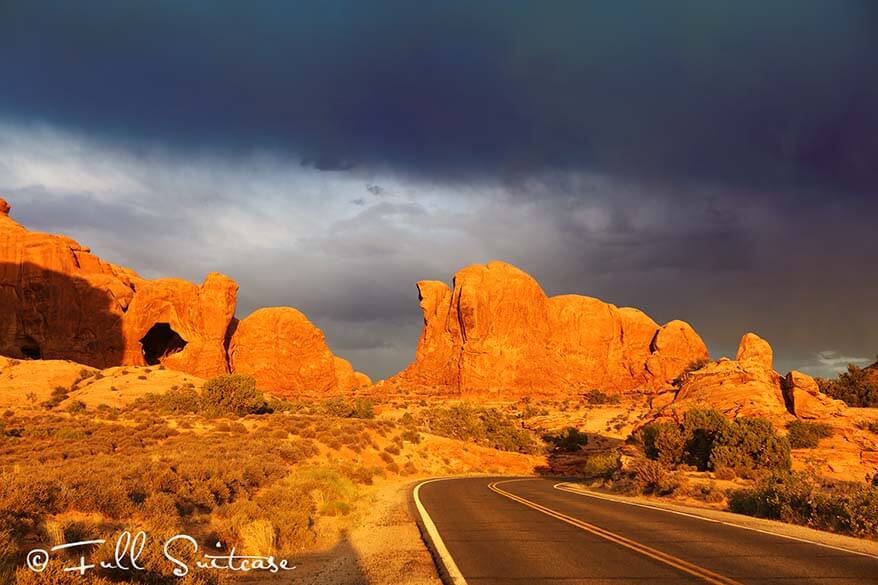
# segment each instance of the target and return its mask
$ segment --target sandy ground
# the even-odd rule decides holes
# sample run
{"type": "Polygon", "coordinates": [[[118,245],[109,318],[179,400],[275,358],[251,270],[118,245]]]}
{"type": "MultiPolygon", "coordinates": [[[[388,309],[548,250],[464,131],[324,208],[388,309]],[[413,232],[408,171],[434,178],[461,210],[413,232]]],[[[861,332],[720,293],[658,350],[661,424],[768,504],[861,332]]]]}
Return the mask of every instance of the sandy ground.
{"type": "Polygon", "coordinates": [[[422,539],[409,505],[411,491],[416,481],[387,483],[373,488],[360,503],[361,512],[352,517],[334,544],[319,551],[291,557],[297,568],[285,574],[244,576],[234,582],[250,585],[288,584],[292,582],[303,585],[441,585],[432,557],[422,539]]]}

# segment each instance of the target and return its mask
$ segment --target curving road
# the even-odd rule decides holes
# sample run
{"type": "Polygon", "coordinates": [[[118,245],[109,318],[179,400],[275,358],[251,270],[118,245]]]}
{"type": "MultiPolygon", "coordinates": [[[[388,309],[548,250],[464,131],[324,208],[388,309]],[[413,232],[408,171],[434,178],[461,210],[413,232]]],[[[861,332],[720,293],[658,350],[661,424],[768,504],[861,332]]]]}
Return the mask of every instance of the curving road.
{"type": "Polygon", "coordinates": [[[808,584],[833,585],[878,583],[878,557],[767,533],[688,515],[606,499],[572,485],[545,478],[512,479],[504,478],[461,478],[427,482],[416,487],[414,497],[430,542],[448,573],[446,581],[459,585],[527,584],[532,585],[709,583],[713,585],[804,585],[808,584]]]}

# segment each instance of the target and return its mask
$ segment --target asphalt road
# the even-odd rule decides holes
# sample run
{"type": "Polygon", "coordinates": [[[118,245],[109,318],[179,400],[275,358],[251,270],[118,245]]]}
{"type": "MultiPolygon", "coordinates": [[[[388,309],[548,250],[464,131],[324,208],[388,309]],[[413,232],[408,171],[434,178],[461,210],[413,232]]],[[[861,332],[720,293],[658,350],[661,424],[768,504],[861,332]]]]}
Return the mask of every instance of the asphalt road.
{"type": "Polygon", "coordinates": [[[514,480],[499,478],[462,478],[423,483],[415,494],[428,516],[424,524],[433,524],[439,535],[439,549],[446,549],[458,584],[487,585],[512,584],[543,585],[709,583],[716,585],[757,584],[832,585],[878,583],[878,558],[688,516],[574,493],[555,487],[558,481],[545,478],[514,480]]]}

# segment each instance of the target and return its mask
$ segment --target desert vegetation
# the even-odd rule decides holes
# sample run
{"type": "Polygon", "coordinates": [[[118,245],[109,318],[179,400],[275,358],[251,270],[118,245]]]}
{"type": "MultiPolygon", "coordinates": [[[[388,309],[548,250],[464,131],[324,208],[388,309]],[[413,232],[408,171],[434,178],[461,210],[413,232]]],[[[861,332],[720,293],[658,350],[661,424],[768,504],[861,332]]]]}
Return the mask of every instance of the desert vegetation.
{"type": "Polygon", "coordinates": [[[842,372],[836,379],[818,379],[818,384],[822,392],[834,398],[844,401],[848,406],[857,407],[869,407],[874,408],[878,407],[878,378],[868,370],[860,368],[853,364],[849,364],[846,372],[842,372]]]}
{"type": "Polygon", "coordinates": [[[878,535],[878,486],[851,482],[836,482],[822,479],[810,473],[800,472],[781,472],[768,475],[760,479],[754,487],[733,491],[729,497],[729,508],[734,512],[780,520],[826,530],[873,538],[878,535]]]}
{"type": "Polygon", "coordinates": [[[787,438],[792,448],[817,448],[821,439],[828,438],[834,434],[831,426],[825,423],[799,420],[795,420],[788,425],[788,433],[787,438]]]}
{"type": "Polygon", "coordinates": [[[536,453],[540,448],[533,434],[523,427],[519,421],[494,408],[483,408],[464,403],[446,406],[436,405],[424,409],[415,420],[421,429],[438,435],[471,442],[500,450],[527,453],[536,453]]]}
{"type": "Polygon", "coordinates": [[[666,466],[687,465],[702,471],[732,470],[739,475],[746,475],[759,470],[785,470],[790,468],[791,462],[789,441],[777,434],[772,424],[768,420],[750,417],[740,417],[730,421],[717,411],[706,409],[692,409],[685,413],[681,424],[670,422],[651,423],[642,428],[636,438],[642,443],[646,456],[666,466]]]}
{"type": "MultiPolygon", "coordinates": [[[[51,401],[18,412],[10,410],[0,417],[0,582],[77,584],[131,583],[180,583],[158,549],[147,554],[146,571],[119,575],[107,569],[83,578],[51,569],[39,576],[22,567],[24,555],[37,543],[43,546],[90,538],[113,538],[123,530],[146,530],[157,546],[169,534],[186,533],[203,542],[221,541],[225,549],[285,557],[324,546],[338,536],[339,527],[363,510],[362,501],[375,481],[396,480],[422,473],[435,474],[475,471],[503,471],[494,448],[514,454],[541,452],[542,444],[518,417],[494,409],[467,405],[417,405],[414,416],[378,419],[376,400],[354,396],[336,397],[320,401],[281,400],[261,393],[249,376],[225,375],[207,381],[199,388],[190,383],[176,385],[161,392],[145,393],[127,406],[90,408],[70,395],[83,381],[94,376],[91,371],[74,385],[53,392],[51,401]],[[453,445],[424,446],[425,436],[443,436],[453,445]]],[[[188,583],[217,584],[220,572],[190,576],[188,583]]],[[[113,550],[97,547],[93,560],[109,559],[113,550]]]]}

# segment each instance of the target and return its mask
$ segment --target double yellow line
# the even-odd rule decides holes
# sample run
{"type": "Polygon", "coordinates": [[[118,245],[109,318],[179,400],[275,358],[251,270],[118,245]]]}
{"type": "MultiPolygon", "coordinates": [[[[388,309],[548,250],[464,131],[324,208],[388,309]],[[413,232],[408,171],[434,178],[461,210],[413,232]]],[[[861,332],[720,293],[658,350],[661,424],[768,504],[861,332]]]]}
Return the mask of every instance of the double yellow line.
{"type": "Polygon", "coordinates": [[[688,574],[699,578],[713,585],[743,585],[739,582],[674,556],[642,544],[594,525],[556,511],[502,489],[497,485],[517,480],[507,480],[493,483],[488,486],[494,492],[554,518],[654,559],[688,574]]]}

